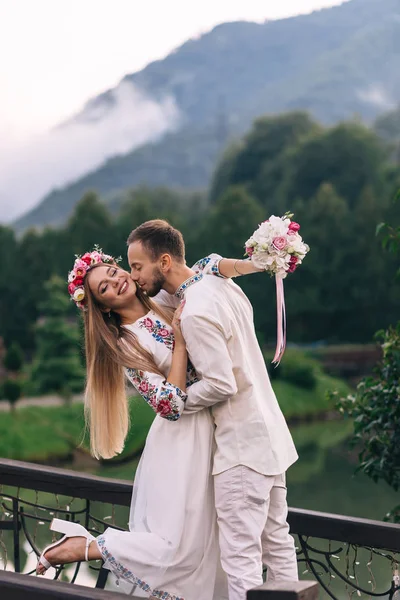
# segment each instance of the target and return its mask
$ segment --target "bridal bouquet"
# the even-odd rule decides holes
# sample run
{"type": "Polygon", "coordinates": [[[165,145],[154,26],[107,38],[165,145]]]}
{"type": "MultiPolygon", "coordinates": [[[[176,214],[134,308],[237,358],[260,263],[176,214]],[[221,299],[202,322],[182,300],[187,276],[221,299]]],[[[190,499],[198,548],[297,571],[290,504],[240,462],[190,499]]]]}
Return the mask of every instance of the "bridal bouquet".
{"type": "Polygon", "coordinates": [[[300,225],[290,219],[294,214],[286,213],[283,217],[279,217],[272,215],[268,220],[264,221],[247,241],[245,245],[246,255],[250,257],[254,265],[258,268],[263,269],[280,278],[285,278],[288,273],[292,273],[301,263],[309,250],[308,245],[303,242],[302,238],[299,234],[300,225]]]}
{"type": "Polygon", "coordinates": [[[304,243],[299,233],[300,225],[292,220],[293,213],[286,213],[283,217],[272,216],[261,224],[245,244],[245,250],[246,254],[257,268],[266,270],[271,276],[275,275],[277,295],[277,345],[275,354],[272,362],[278,365],[283,355],[286,345],[286,319],[283,284],[283,279],[290,273],[294,272],[301,263],[309,250],[309,246],[304,243]]]}

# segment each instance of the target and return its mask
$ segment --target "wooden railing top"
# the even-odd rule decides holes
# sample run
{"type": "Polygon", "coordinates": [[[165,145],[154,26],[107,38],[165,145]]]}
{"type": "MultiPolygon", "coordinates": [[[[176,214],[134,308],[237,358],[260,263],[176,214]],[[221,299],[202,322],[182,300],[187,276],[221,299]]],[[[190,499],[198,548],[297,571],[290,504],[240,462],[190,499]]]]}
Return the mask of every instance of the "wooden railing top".
{"type": "Polygon", "coordinates": [[[71,584],[7,571],[0,570],[0,597],[5,600],[94,600],[121,600],[126,595],[111,591],[91,588],[75,584],[71,584]]]}
{"type": "MultiPolygon", "coordinates": [[[[0,459],[0,484],[81,498],[124,506],[129,506],[131,501],[132,483],[128,481],[104,478],[64,469],[43,466],[7,459],[0,459]]],[[[400,552],[400,525],[365,519],[326,513],[302,509],[290,508],[288,518],[292,533],[358,545],[390,550],[394,552],[400,552]]]]}
{"type": "Polygon", "coordinates": [[[46,492],[72,496],[76,498],[81,498],[125,506],[130,506],[132,490],[132,483],[125,480],[112,479],[95,476],[71,470],[39,465],[31,463],[7,459],[0,459],[0,484],[8,485],[46,492]]]}

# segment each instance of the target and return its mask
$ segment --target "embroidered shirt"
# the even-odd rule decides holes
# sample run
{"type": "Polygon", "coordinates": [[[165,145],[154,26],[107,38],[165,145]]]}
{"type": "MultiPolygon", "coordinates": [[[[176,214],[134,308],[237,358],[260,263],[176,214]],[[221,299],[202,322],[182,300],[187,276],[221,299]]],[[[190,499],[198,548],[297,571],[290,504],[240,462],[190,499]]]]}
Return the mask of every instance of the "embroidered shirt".
{"type": "Polygon", "coordinates": [[[263,356],[258,343],[254,327],[252,306],[243,291],[231,280],[205,276],[185,289],[186,304],[181,316],[181,325],[189,356],[199,376],[199,381],[188,388],[185,412],[207,407],[211,408],[216,428],[215,432],[216,450],[214,457],[213,474],[217,474],[238,465],[243,465],[265,475],[277,475],[283,473],[298,457],[289,431],[271,385],[263,356]]]}

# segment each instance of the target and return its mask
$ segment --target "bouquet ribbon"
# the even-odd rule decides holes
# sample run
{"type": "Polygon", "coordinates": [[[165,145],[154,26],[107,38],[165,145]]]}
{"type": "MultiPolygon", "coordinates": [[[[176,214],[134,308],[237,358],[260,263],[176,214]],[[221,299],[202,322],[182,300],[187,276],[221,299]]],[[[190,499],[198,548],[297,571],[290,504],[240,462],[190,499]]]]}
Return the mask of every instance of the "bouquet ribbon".
{"type": "Polygon", "coordinates": [[[285,350],[286,344],[286,318],[284,294],[283,278],[276,275],[275,277],[276,285],[277,307],[277,342],[275,354],[272,363],[278,366],[285,350]]]}

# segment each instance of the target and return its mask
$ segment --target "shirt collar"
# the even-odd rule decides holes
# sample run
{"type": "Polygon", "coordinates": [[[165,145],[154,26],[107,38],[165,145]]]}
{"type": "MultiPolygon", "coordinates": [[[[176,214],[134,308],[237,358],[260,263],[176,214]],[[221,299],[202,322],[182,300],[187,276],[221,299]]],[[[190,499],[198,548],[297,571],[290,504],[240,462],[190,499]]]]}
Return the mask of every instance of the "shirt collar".
{"type": "Polygon", "coordinates": [[[195,274],[191,276],[180,285],[177,289],[174,295],[180,299],[183,298],[187,288],[201,280],[203,278],[203,274],[201,273],[195,273],[195,274]]]}

